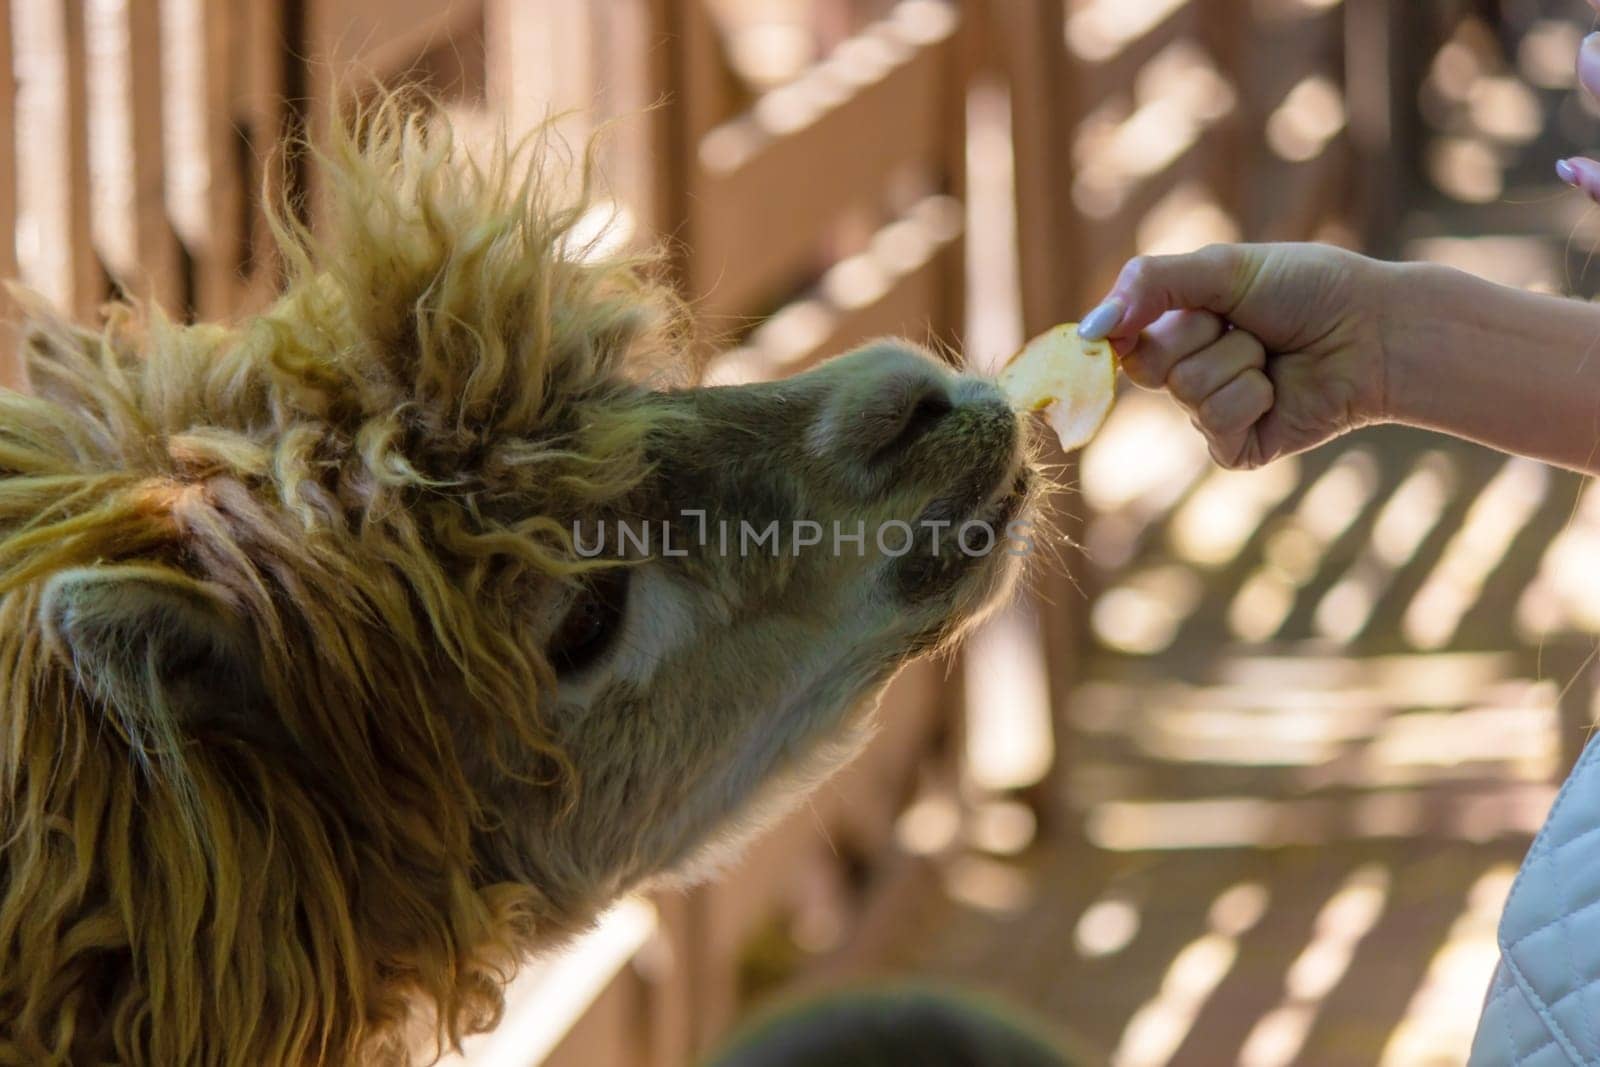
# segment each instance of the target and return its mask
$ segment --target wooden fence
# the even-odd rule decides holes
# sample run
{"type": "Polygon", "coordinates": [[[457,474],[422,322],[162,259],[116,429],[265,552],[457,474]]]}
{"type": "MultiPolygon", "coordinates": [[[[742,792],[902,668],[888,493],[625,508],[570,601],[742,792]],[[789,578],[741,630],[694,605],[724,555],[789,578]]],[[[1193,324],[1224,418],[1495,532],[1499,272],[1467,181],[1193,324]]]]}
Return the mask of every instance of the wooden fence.
{"type": "MultiPolygon", "coordinates": [[[[967,93],[977,83],[1009,91],[1023,316],[1028,331],[1078,315],[1128,255],[1221,239],[1320,236],[1354,240],[1352,207],[1383,184],[1370,163],[1385,152],[1391,17],[1383,0],[810,0],[296,0],[0,0],[0,268],[84,315],[121,288],[202,317],[239,315],[269,298],[276,277],[264,244],[259,199],[304,176],[271,166],[273,146],[326,113],[327,97],[351,70],[427,80],[459,107],[464,125],[494,116],[516,129],[575,107],[566,132],[576,140],[607,118],[625,117],[607,144],[618,211],[644,237],[670,240],[683,290],[702,311],[713,379],[730,382],[793,373],[876,334],[903,333],[960,347],[966,306],[967,93]]],[[[517,984],[505,1030],[473,1044],[466,1063],[675,1066],[693,1063],[762,992],[854,970],[874,956],[875,916],[930,875],[940,833],[907,838],[908,813],[960,819],[979,792],[963,773],[963,673],[986,665],[914,663],[884,700],[882,735],[863,757],[717,882],[690,893],[630,903],[571,955],[530,968],[517,984]]],[[[1082,595],[1060,571],[1039,582],[1037,658],[1049,670],[1048,715],[1064,724],[1082,595]]],[[[1054,782],[1047,778],[1027,798],[1048,814],[1054,782]]]]}

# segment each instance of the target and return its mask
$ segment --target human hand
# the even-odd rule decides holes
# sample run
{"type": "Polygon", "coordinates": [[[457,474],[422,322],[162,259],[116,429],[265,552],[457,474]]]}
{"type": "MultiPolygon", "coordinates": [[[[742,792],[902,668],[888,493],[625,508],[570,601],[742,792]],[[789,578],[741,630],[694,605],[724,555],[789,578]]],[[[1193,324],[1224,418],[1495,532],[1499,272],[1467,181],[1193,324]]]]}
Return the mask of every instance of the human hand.
{"type": "MultiPolygon", "coordinates": [[[[1573,157],[1558,161],[1556,165],[1557,174],[1564,182],[1581,190],[1592,200],[1600,203],[1600,161],[1585,157],[1573,157]]],[[[1577,60],[1577,74],[1581,87],[1593,98],[1600,99],[1600,34],[1591,33],[1581,44],[1577,60]]],[[[1588,0],[1590,7],[1600,14],[1600,0],[1588,0]]]]}
{"type": "Polygon", "coordinates": [[[1215,245],[1187,255],[1136,258],[1127,264],[1107,300],[1086,317],[1080,331],[1090,339],[1109,338],[1121,356],[1123,369],[1134,382],[1147,388],[1167,388],[1189,411],[1219,465],[1248,469],[1311,447],[1385,416],[1385,303],[1389,265],[1323,244],[1276,244],[1272,245],[1215,245]]]}

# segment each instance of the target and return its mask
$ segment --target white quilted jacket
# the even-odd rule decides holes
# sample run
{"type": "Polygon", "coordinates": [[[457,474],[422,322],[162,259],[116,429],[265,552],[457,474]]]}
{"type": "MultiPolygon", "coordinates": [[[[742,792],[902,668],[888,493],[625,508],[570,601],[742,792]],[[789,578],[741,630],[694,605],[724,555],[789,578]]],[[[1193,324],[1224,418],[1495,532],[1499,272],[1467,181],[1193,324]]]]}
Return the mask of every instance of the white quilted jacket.
{"type": "Polygon", "coordinates": [[[1600,743],[1590,744],[1562,788],[1513,885],[1498,930],[1501,958],[1480,1018],[1469,1067],[1563,1067],[1600,1064],[1600,743]]]}

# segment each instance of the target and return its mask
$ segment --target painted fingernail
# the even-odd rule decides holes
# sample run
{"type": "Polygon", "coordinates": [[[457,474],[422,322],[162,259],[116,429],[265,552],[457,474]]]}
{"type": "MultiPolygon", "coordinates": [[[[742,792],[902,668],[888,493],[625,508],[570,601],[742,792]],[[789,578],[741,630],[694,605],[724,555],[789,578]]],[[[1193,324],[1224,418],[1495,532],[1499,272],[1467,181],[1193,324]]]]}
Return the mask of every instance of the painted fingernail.
{"type": "Polygon", "coordinates": [[[1584,38],[1577,56],[1576,65],[1579,80],[1583,87],[1592,93],[1596,90],[1597,65],[1600,65],[1600,30],[1584,38]]]}
{"type": "Polygon", "coordinates": [[[1564,159],[1556,162],[1555,169],[1560,180],[1569,185],[1577,186],[1579,181],[1578,171],[1570,161],[1564,159]]]}
{"type": "Polygon", "coordinates": [[[1600,86],[1597,82],[1600,77],[1600,32],[1597,32],[1584,39],[1576,59],[1576,67],[1579,83],[1591,94],[1596,93],[1600,86]]]}
{"type": "Polygon", "coordinates": [[[1086,340],[1093,341],[1103,340],[1119,325],[1126,312],[1126,307],[1120,299],[1112,298],[1102,303],[1087,315],[1080,324],[1078,330],[1080,337],[1086,340]]]}

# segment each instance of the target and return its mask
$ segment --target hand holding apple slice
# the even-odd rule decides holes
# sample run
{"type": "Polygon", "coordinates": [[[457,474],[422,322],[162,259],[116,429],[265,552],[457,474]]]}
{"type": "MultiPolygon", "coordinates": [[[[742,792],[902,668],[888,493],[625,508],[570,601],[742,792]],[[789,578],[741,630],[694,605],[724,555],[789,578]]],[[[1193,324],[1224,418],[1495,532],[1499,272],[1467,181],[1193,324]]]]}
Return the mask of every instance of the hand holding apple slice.
{"type": "Polygon", "coordinates": [[[1087,342],[1079,336],[1075,322],[1057,326],[1027,343],[1022,350],[1010,359],[998,376],[998,384],[1015,410],[1031,412],[1043,409],[1064,450],[1070,451],[1085,446],[1104,422],[1115,396],[1117,364],[1112,346],[1106,341],[1087,342]]]}

